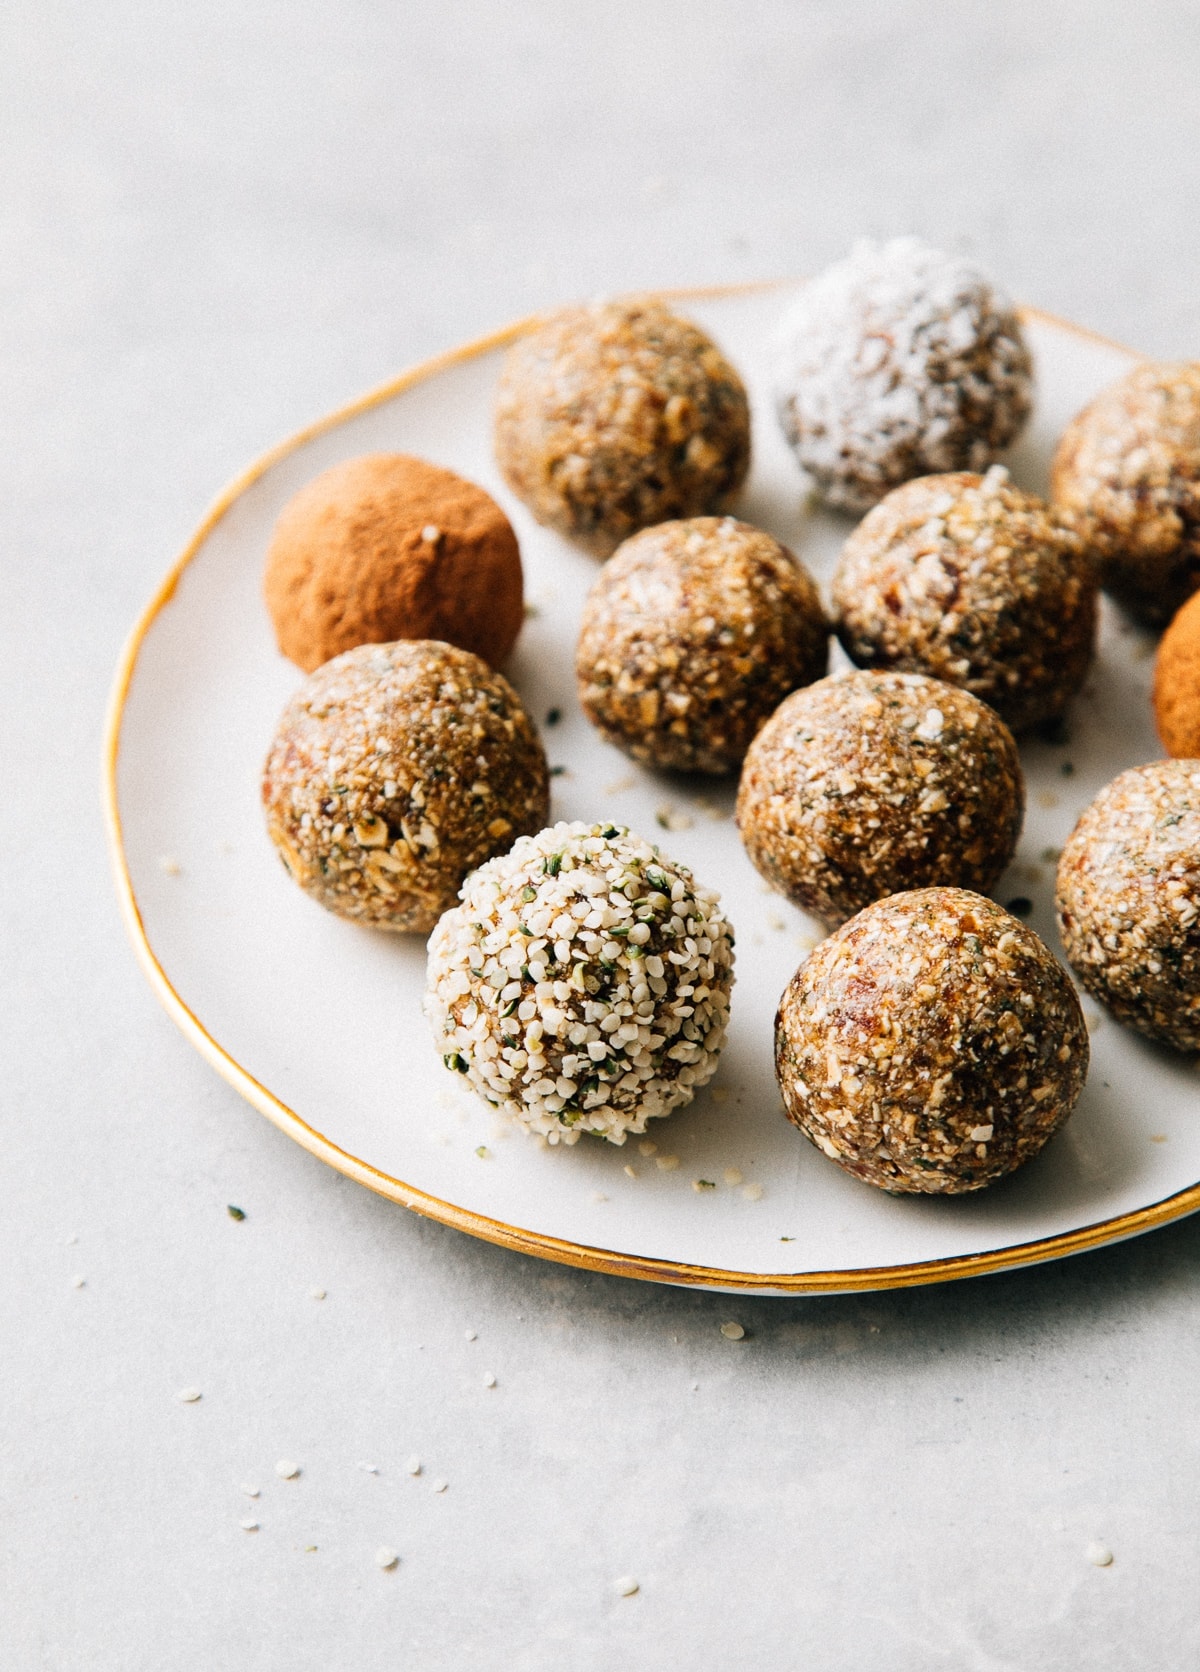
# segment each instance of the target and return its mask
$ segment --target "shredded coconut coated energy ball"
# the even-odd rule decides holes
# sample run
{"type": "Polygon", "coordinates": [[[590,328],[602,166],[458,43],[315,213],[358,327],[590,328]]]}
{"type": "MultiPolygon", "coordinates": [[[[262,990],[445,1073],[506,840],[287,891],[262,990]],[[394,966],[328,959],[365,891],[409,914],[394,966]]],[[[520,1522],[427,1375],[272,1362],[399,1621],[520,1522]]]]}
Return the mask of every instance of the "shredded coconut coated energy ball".
{"type": "Polygon", "coordinates": [[[1082,816],[1062,852],[1058,868],[1056,901],[1060,930],[1068,959],[1088,991],[1123,1024],[1186,1053],[1200,1052],[1200,760],[1165,760],[1125,771],[1104,789],[1082,816]]]}
{"type": "Polygon", "coordinates": [[[1058,445],[1052,468],[1052,498],[1075,520],[1101,567],[1102,585],[1134,615],[1149,625],[1162,626],[1200,585],[1200,363],[1144,363],[1101,393],[1069,424],[1058,445]]]}
{"type": "Polygon", "coordinates": [[[628,539],[603,568],[585,603],[576,657],[579,696],[586,715],[606,739],[648,765],[721,775],[738,767],[753,736],[784,696],[827,671],[829,629],[815,584],[792,554],[767,533],[729,517],[691,519],[660,524],[628,539]]]}
{"type": "Polygon", "coordinates": [[[307,894],[339,915],[383,929],[427,933],[456,898],[465,873],[546,822],[549,806],[547,762],[536,730],[514,689],[477,656],[438,641],[409,640],[385,645],[366,644],[332,659],[310,675],[284,710],[264,768],[262,795],[268,830],[291,876],[307,894]]]}
{"type": "Polygon", "coordinates": [[[824,679],[787,697],[753,741],[742,772],[737,807],[738,827],[751,862],[771,884],[825,923],[836,925],[874,901],[898,891],[941,884],[988,892],[1011,860],[1021,831],[1025,798],[1019,757],[1011,733],[992,709],[968,693],[921,675],[861,672],[824,679]]]}
{"type": "Polygon", "coordinates": [[[776,1068],[787,1115],[816,1146],[851,1174],[888,1192],[953,1194],[981,1189],[1031,1159],[1070,1114],[1082,1090],[1089,1061],[1088,1037],[1078,998],[1066,973],[1035,934],[991,901],[967,890],[932,888],[893,895],[863,910],[816,948],[786,988],[776,1019],[776,1068]]]}
{"type": "Polygon", "coordinates": [[[1018,434],[1032,409],[1031,360],[1015,309],[974,264],[907,236],[881,244],[865,241],[806,286],[780,327],[776,400],[780,422],[799,462],[830,506],[853,512],[866,510],[894,487],[911,477],[957,470],[984,471],[1018,434]]]}
{"type": "Polygon", "coordinates": [[[747,475],[750,457],[750,417],[746,391],[739,375],[707,334],[653,298],[600,303],[561,311],[518,340],[507,357],[497,393],[494,440],[497,461],[507,483],[539,520],[603,558],[638,528],[669,519],[723,511],[747,475]]]}
{"type": "Polygon", "coordinates": [[[733,977],[733,934],[715,894],[697,885],[689,870],[621,826],[562,823],[525,838],[466,878],[459,905],[445,914],[431,936],[425,1008],[447,1067],[462,1073],[484,1098],[551,1143],[574,1144],[583,1131],[623,1144],[627,1133],[642,1133],[648,1121],[688,1102],[715,1072],[725,1036],[733,977]]]}
{"type": "Polygon", "coordinates": [[[1093,656],[1097,616],[1097,582],[1081,537],[1039,498],[1013,487],[1003,466],[993,466],[984,477],[967,473],[924,477],[895,489],[863,519],[844,545],[832,583],[835,625],[849,657],[859,665],[924,673],[967,690],[992,706],[1016,733],[1058,716],[1083,682],[1093,656]]]}

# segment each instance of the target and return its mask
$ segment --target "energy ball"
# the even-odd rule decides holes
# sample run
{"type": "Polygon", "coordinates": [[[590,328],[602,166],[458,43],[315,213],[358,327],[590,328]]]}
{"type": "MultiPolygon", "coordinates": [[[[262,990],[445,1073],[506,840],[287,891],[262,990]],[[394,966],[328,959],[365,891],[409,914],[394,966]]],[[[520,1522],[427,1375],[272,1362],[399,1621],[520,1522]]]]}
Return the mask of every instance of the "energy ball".
{"type": "Polygon", "coordinates": [[[1052,466],[1052,499],[1073,516],[1100,565],[1104,589],[1147,625],[1162,626],[1200,585],[1200,363],[1143,363],[1098,396],[1069,424],[1059,443],[1052,466]]]}
{"type": "Polygon", "coordinates": [[[984,471],[1020,432],[1032,406],[1031,359],[1015,309],[972,262],[945,254],[908,236],[881,244],[865,241],[806,286],[780,326],[776,398],[779,420],[798,460],[827,505],[860,513],[910,477],[961,470],[984,471]]]}
{"type": "Polygon", "coordinates": [[[652,767],[725,774],[738,766],[754,734],[788,692],[821,677],[827,668],[829,630],[815,584],[791,553],[768,534],[730,518],[697,518],[661,524],[630,537],[606,564],[586,600],[576,658],[579,697],[587,717],[608,741],[652,767]]]}
{"type": "Polygon", "coordinates": [[[467,878],[459,906],[444,915],[431,938],[425,1009],[447,1066],[462,1073],[485,1099],[549,1142],[573,1144],[586,1132],[618,1144],[689,1100],[714,1074],[725,1036],[733,977],[733,936],[716,894],[697,885],[690,871],[623,827],[607,824],[561,823],[522,840],[467,878]]]}
{"type": "Polygon", "coordinates": [[[993,887],[1013,856],[1022,826],[1025,799],[1023,778],[1014,738],[993,710],[970,694],[921,675],[860,672],[822,680],[788,697],[750,745],[739,788],[736,819],[748,854],[759,873],[795,903],[832,927],[890,893],[940,884],[984,892],[993,887]]]}
{"type": "Polygon", "coordinates": [[[516,538],[508,519],[486,492],[451,471],[405,455],[382,454],[355,458],[332,467],[302,488],[284,508],[273,533],[266,564],[265,596],[281,652],[307,672],[355,645],[409,639],[446,641],[497,665],[510,653],[523,620],[522,566],[516,538]]]}
{"type": "Polygon", "coordinates": [[[1084,1085],[1089,1059],[1088,1037],[1078,998],[1064,971],[1035,933],[991,901],[963,889],[931,888],[891,896],[868,907],[817,947],[792,977],[776,1017],[776,1070],[788,1116],[817,1147],[851,1174],[891,1193],[954,1194],[977,1190],[1008,1174],[1035,1155],[1070,1114],[1084,1085]]]}
{"type": "Polygon", "coordinates": [[[1004,467],[994,466],[982,477],[968,472],[926,477],[896,489],[862,520],[843,547],[832,585],[835,625],[849,657],[859,665],[925,673],[967,690],[991,705],[1017,734],[1058,716],[1082,683],[1093,656],[1097,615],[1095,576],[1080,537],[1041,500],[1012,486],[1004,467]]]}
{"type": "Polygon", "coordinates": [[[495,408],[495,453],[506,481],[539,520],[603,558],[637,529],[669,519],[724,510],[746,477],[750,456],[749,404],[741,378],[705,333],[653,298],[600,303],[559,312],[516,342],[505,361],[495,408]]]}
{"type": "Polygon", "coordinates": [[[1200,594],[1195,594],[1177,613],[1159,644],[1155,666],[1153,702],[1158,733],[1168,756],[1200,758],[1200,594]]]}
{"type": "Polygon", "coordinates": [[[536,730],[513,688],[475,655],[437,641],[358,646],[322,666],[305,681],[283,713],[266,761],[261,788],[268,830],[290,874],[307,894],[338,915],[382,929],[427,933],[455,899],[466,874],[546,822],[549,806],[548,767],[536,730]]]}
{"type": "Polygon", "coordinates": [[[1056,905],[1066,956],[1087,990],[1124,1025],[1186,1053],[1200,1052],[1200,760],[1165,760],[1127,770],[1106,787],[1082,815],[1063,851],[1058,865],[1056,905]]]}

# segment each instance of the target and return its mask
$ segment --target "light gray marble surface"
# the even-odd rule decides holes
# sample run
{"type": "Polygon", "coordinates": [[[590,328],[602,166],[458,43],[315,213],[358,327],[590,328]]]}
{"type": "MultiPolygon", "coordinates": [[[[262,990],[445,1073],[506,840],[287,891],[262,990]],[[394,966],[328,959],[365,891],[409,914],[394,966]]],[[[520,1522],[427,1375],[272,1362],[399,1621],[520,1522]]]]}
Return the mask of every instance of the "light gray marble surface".
{"type": "Polygon", "coordinates": [[[950,1287],[831,1300],[741,1301],[603,1279],[509,1255],[393,1209],[313,1161],[225,1088],[176,1033],[137,973],[110,891],[96,795],[101,713],[123,633],[218,488],[269,443],[404,365],[540,305],[594,291],[802,272],[840,254],[855,236],[914,230],[979,254],[1016,294],[1150,351],[1187,357],[1200,345],[1199,11],[1191,4],[964,4],[723,0],[610,5],[183,0],[175,6],[10,0],[1,24],[0,631],[7,793],[2,866],[3,1163],[0,1167],[0,1664],[14,1672],[323,1672],[335,1668],[886,1672],[1193,1669],[1200,1657],[1199,1221],[1053,1267],[950,1287]],[[1093,1539],[1116,1553],[1107,1570],[1085,1559],[1093,1539]],[[380,1544],[402,1556],[393,1573],[374,1566],[380,1544]],[[749,1331],[736,1345],[718,1333],[730,1316],[749,1331]]]}

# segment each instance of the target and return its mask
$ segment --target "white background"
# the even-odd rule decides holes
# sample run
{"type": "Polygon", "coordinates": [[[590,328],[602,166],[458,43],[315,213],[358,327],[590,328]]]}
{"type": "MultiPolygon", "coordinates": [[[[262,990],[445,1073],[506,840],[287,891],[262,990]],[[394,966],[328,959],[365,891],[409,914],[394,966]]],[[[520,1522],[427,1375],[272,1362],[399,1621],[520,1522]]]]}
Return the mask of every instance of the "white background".
{"type": "Polygon", "coordinates": [[[596,291],[811,271],[861,235],[914,231],[979,255],[1018,296],[1163,356],[1200,353],[1199,13],[1190,5],[772,3],[284,4],[12,4],[0,25],[0,674],[5,686],[0,1085],[0,1665],[57,1672],[495,1668],[524,1672],[754,1668],[873,1672],[1192,1669],[1198,1660],[1200,1221],[1064,1264],[947,1288],[829,1300],[733,1301],[564,1271],[475,1243],[372,1198],[306,1156],[216,1080],[159,1011],[124,942],[108,882],[96,794],[101,709],[123,634],[220,485],[269,443],[405,365],[538,306],[596,291]],[[1116,1552],[1111,1569],[1085,1560],[1095,1538],[1116,1552]],[[403,1558],[391,1574],[373,1565],[384,1543],[403,1558]],[[718,1333],[731,1316],[749,1331],[739,1344],[718,1333]]]}

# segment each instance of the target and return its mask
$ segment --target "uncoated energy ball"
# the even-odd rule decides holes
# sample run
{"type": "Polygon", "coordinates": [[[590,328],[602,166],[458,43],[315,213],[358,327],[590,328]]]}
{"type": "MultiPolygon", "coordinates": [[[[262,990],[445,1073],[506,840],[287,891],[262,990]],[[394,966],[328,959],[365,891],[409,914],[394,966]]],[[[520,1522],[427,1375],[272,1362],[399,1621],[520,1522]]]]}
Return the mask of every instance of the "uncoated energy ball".
{"type": "Polygon", "coordinates": [[[1168,754],[1173,757],[1200,758],[1200,594],[1194,594],[1177,613],[1160,641],[1155,666],[1153,701],[1158,734],[1168,754]]]}
{"type": "Polygon", "coordinates": [[[310,675],[284,711],[264,768],[262,795],[269,833],[293,879],[318,902],[341,916],[385,929],[426,933],[454,901],[466,873],[546,822],[549,804],[547,763],[535,729],[512,686],[474,655],[436,641],[404,641],[388,645],[364,645],[335,658],[310,675]]]}
{"type": "Polygon", "coordinates": [[[1200,585],[1200,363],[1143,363],[1096,397],[1068,426],[1059,443],[1052,467],[1052,499],[1075,521],[1100,567],[1103,587],[1144,623],[1161,627],[1200,585]]]}
{"type": "Polygon", "coordinates": [[[724,1040],[733,978],[733,935],[715,893],[698,885],[690,871],[623,827],[562,823],[517,842],[510,852],[475,871],[463,885],[462,904],[445,914],[430,939],[426,1010],[447,1067],[462,1073],[483,1097],[553,1144],[573,1144],[585,1132],[622,1145],[628,1132],[643,1133],[647,1121],[688,1102],[715,1072],[724,1040]]]}
{"type": "Polygon", "coordinates": [[[1072,1111],[1084,1084],[1089,1060],[1088,1038],[1079,1002],[1067,975],[1035,934],[991,901],[963,889],[931,888],[891,896],[865,909],[822,943],[798,969],[781,1000],[776,1022],[776,1068],[787,1115],[815,1145],[852,1175],[890,1192],[955,1194],[980,1189],[1009,1173],[1036,1154],[1072,1111]]]}
{"type": "Polygon", "coordinates": [[[781,325],[776,390],[778,416],[797,458],[828,505],[861,512],[908,478],[939,472],[986,469],[1021,430],[1031,408],[1031,361],[1016,312],[973,262],[946,255],[909,236],[881,244],[861,241],[850,255],[807,284],[781,325]]]}
{"type": "Polygon", "coordinates": [[[1079,535],[1063,524],[1043,501],[1014,487],[998,465],[982,477],[967,473],[924,477],[896,489],[863,519],[844,545],[832,584],[835,625],[848,655],[859,665],[925,673],[965,689],[989,703],[1016,733],[1058,716],[1082,683],[1092,659],[1096,628],[1096,579],[1079,535]]]}
{"type": "Polygon", "coordinates": [[[1060,930],[1068,959],[1088,991],[1123,1024],[1186,1053],[1200,1050],[1200,801],[1200,760],[1166,760],[1127,770],[1106,787],[1081,816],[1059,859],[1056,902],[1060,930]]]}
{"type": "Polygon", "coordinates": [[[585,603],[576,657],[579,696],[586,715],[606,739],[651,766],[719,774],[737,767],[756,731],[788,692],[821,676],[827,667],[829,630],[814,582],[792,554],[766,533],[730,518],[697,518],[660,524],[626,540],[601,572],[585,603]]]}
{"type": "Polygon", "coordinates": [[[600,303],[559,312],[516,342],[505,361],[495,407],[495,456],[508,484],[539,520],[603,558],[635,530],[664,520],[724,510],[747,474],[750,456],[750,421],[746,392],[740,377],[707,334],[653,298],[600,303]]]}
{"type": "Polygon", "coordinates": [[[970,694],[921,675],[859,672],[826,679],[790,695],[758,734],[748,752],[739,788],[736,820],[747,852],[760,873],[798,905],[831,926],[893,892],[939,884],[989,891],[1014,854],[1024,813],[1024,784],[1015,742],[996,712],[970,694]]]}

